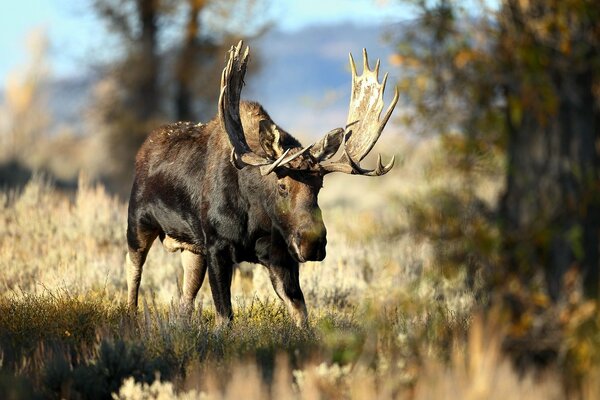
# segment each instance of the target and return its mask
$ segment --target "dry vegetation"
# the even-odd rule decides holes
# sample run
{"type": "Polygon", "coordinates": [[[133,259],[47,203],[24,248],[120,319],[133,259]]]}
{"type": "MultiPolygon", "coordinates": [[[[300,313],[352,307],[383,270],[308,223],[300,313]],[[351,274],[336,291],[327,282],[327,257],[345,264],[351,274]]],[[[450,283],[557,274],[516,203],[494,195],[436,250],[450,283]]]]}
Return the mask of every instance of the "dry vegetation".
{"type": "MultiPolygon", "coordinates": [[[[389,59],[403,72],[397,85],[407,108],[395,111],[396,122],[405,129],[434,135],[411,140],[388,129],[378,145],[387,160],[393,151],[404,160],[386,177],[327,176],[320,201],[328,231],[328,256],[324,262],[302,265],[301,282],[309,310],[309,327],[296,329],[272,288],[266,271],[261,266],[242,264],[235,271],[232,289],[235,319],[229,328],[216,328],[208,281],[203,286],[193,315],[186,319],[176,312],[182,277],[179,257],[154,244],[144,269],[140,311],[132,316],[125,308],[126,203],[109,192],[125,188],[134,152],[156,120],[196,119],[218,92],[205,82],[217,83],[221,65],[208,63],[208,74],[198,72],[202,62],[221,57],[216,48],[194,47],[194,35],[185,35],[182,50],[156,54],[161,34],[135,41],[118,35],[124,49],[94,88],[90,107],[77,126],[53,125],[47,89],[51,79],[47,39],[38,31],[28,41],[29,61],[7,79],[0,109],[0,183],[20,188],[0,191],[0,399],[40,398],[113,399],[373,399],[600,399],[600,302],[582,296],[577,257],[584,254],[579,229],[569,229],[566,238],[575,258],[565,261],[564,295],[551,302],[544,279],[547,259],[554,257],[552,234],[561,233],[575,214],[583,226],[590,214],[565,207],[555,197],[560,184],[550,179],[553,190],[541,192],[522,187],[523,200],[539,197],[560,212],[545,221],[544,206],[532,221],[541,227],[540,236],[515,236],[525,246],[509,248],[500,204],[508,173],[533,173],[537,168],[514,168],[509,162],[535,160],[528,151],[511,158],[511,139],[528,137],[551,138],[562,129],[544,130],[550,123],[518,126],[529,114],[560,120],[570,112],[554,113],[557,103],[572,110],[576,128],[562,133],[577,146],[586,131],[592,139],[594,124],[580,130],[588,115],[576,92],[550,94],[560,82],[578,81],[577,70],[582,67],[597,79],[597,7],[588,0],[501,2],[502,7],[532,9],[516,26],[503,12],[488,20],[468,17],[474,24],[460,22],[462,2],[417,2],[424,18],[399,39],[398,52],[389,59]],[[204,91],[198,98],[172,97],[174,85],[188,91],[200,85],[204,91]],[[507,259],[525,249],[528,256],[518,269],[507,259]],[[497,88],[524,87],[502,99],[497,88]],[[32,171],[46,171],[55,183],[40,175],[32,175],[32,171]],[[177,63],[177,72],[158,69],[177,63]],[[149,97],[146,92],[160,89],[167,92],[149,97]],[[167,86],[158,84],[171,73],[167,86]],[[166,63],[165,55],[180,58],[166,63]]],[[[96,11],[108,26],[137,19],[136,7],[158,5],[160,1],[94,1],[96,11]]],[[[195,33],[195,19],[209,2],[190,1],[185,25],[162,24],[157,28],[195,33]]],[[[577,180],[587,175],[576,169],[572,178],[593,195],[568,200],[579,210],[598,193],[596,181],[577,180]]],[[[169,7],[149,10],[157,17],[177,11],[169,7]]],[[[245,23],[252,19],[237,11],[234,16],[245,23]]],[[[596,87],[582,80],[581,93],[596,87]]],[[[217,27],[232,25],[223,14],[217,27]]],[[[154,17],[130,25],[153,24],[154,17]]]]}
{"type": "MultiPolygon", "coordinates": [[[[461,181],[429,167],[439,147],[433,140],[415,143],[394,144],[405,157],[405,163],[383,179],[372,179],[341,176],[327,179],[321,202],[329,232],[328,258],[323,262],[304,265],[300,276],[310,310],[310,328],[301,331],[294,327],[272,289],[265,270],[261,266],[241,265],[234,275],[233,290],[236,318],[231,327],[219,331],[214,325],[208,282],[203,287],[192,320],[181,319],[172,305],[176,303],[182,274],[178,257],[155,245],[149,256],[142,282],[143,307],[135,318],[127,317],[124,307],[125,204],[81,177],[78,191],[72,195],[62,194],[38,176],[19,192],[3,192],[0,199],[0,344],[1,356],[0,393],[2,398],[108,398],[138,399],[169,398],[309,398],[444,398],[451,392],[455,398],[500,398],[549,399],[565,397],[560,372],[552,367],[533,372],[518,372],[501,353],[503,334],[497,317],[478,318],[478,304],[464,267],[451,274],[441,274],[434,260],[435,246],[412,235],[409,225],[416,203],[432,190],[457,190],[461,181]]],[[[477,186],[483,197],[492,198],[500,188],[498,181],[486,181],[477,186]]],[[[597,386],[587,386],[584,378],[582,390],[588,398],[598,397],[597,386]]]]}

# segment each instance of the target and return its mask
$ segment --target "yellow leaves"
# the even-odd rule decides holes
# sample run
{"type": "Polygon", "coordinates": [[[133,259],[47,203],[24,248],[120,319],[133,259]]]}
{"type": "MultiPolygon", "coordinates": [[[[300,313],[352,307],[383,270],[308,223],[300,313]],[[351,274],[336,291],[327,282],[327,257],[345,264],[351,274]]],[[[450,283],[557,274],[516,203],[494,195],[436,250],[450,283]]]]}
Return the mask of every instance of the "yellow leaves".
{"type": "Polygon", "coordinates": [[[417,89],[422,91],[426,89],[428,85],[429,81],[429,79],[427,76],[423,75],[420,75],[416,77],[415,82],[417,89]]]}
{"type": "Polygon", "coordinates": [[[529,9],[530,5],[530,0],[519,0],[519,5],[522,10],[526,10],[529,9]]]}
{"type": "Polygon", "coordinates": [[[561,52],[565,54],[570,54],[571,50],[571,42],[568,40],[561,40],[559,46],[561,52]]]}
{"type": "Polygon", "coordinates": [[[593,21],[595,16],[593,1],[567,0],[552,2],[553,6],[539,7],[544,2],[533,2],[529,0],[518,0],[520,12],[526,22],[528,34],[533,38],[537,46],[542,46],[556,50],[566,55],[571,54],[573,44],[578,47],[582,46],[593,45],[592,41],[593,34],[588,37],[588,43],[582,43],[581,39],[585,37],[586,26],[594,26],[588,22],[593,21]]]}
{"type": "Polygon", "coordinates": [[[421,61],[417,58],[405,55],[399,54],[391,54],[388,59],[389,63],[394,66],[399,67],[415,68],[419,68],[423,66],[421,61]]]}
{"type": "Polygon", "coordinates": [[[597,313],[597,305],[595,301],[591,300],[584,302],[577,306],[569,312],[561,313],[561,319],[564,319],[567,324],[571,329],[576,328],[582,325],[587,322],[591,319],[594,318],[597,313]]]}
{"type": "Polygon", "coordinates": [[[391,65],[395,66],[399,66],[403,64],[403,56],[398,54],[391,54],[388,60],[391,65]]]}
{"type": "Polygon", "coordinates": [[[22,81],[24,80],[16,74],[14,73],[9,75],[6,82],[6,99],[7,105],[13,113],[20,114],[26,111],[32,105],[36,87],[30,83],[22,81]]]}
{"type": "Polygon", "coordinates": [[[48,41],[43,31],[35,30],[30,33],[26,39],[26,46],[28,50],[29,64],[24,68],[20,68],[12,72],[8,77],[6,83],[6,102],[11,111],[15,113],[24,113],[31,107],[39,94],[40,82],[47,73],[44,61],[48,45],[48,41]]]}
{"type": "Polygon", "coordinates": [[[458,52],[454,58],[454,64],[457,68],[462,69],[468,64],[482,55],[478,54],[479,53],[470,49],[463,49],[458,52]]]}
{"type": "MultiPolygon", "coordinates": [[[[27,39],[27,64],[9,74],[5,83],[5,97],[0,110],[3,120],[1,130],[6,142],[2,155],[15,158],[27,159],[27,163],[32,161],[31,155],[37,145],[40,134],[46,128],[48,121],[48,116],[43,103],[43,84],[48,74],[45,61],[47,44],[47,40],[42,31],[33,31],[27,39]]],[[[36,165],[32,166],[36,169],[40,167],[36,165]]]]}
{"type": "Polygon", "coordinates": [[[600,329],[600,319],[598,315],[598,306],[597,301],[593,300],[582,301],[580,297],[576,296],[572,296],[568,303],[559,311],[559,320],[563,328],[564,336],[563,348],[568,356],[569,367],[577,376],[584,376],[589,373],[591,366],[600,362],[600,355],[599,338],[598,333],[600,329]]]}
{"type": "Polygon", "coordinates": [[[532,295],[532,301],[534,305],[540,307],[545,308],[549,306],[550,304],[550,299],[545,293],[537,292],[532,295]]]}
{"type": "Polygon", "coordinates": [[[405,93],[409,91],[411,87],[412,83],[412,79],[408,78],[403,78],[398,81],[397,85],[398,89],[401,93],[405,93]]]}
{"type": "MultiPolygon", "coordinates": [[[[390,55],[388,60],[391,65],[399,67],[418,69],[425,69],[426,66],[424,60],[408,55],[395,53],[390,55]]],[[[453,61],[455,66],[460,69],[464,68],[469,63],[480,58],[485,57],[485,54],[472,48],[465,48],[458,51],[454,57],[453,61]]]]}

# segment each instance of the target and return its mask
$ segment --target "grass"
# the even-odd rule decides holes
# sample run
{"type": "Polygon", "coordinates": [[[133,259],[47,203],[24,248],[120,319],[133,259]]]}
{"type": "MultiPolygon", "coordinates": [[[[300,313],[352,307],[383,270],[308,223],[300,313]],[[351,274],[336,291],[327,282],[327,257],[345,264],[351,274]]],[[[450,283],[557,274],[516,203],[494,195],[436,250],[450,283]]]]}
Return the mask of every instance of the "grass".
{"type": "Polygon", "coordinates": [[[74,297],[65,292],[57,294],[23,295],[4,298],[0,304],[0,341],[3,369],[28,379],[45,396],[51,397],[75,395],[85,398],[104,398],[117,391],[125,378],[132,376],[136,382],[151,384],[158,373],[162,380],[174,381],[176,388],[203,383],[191,376],[213,374],[215,369],[221,372],[212,378],[219,388],[226,389],[239,364],[254,366],[264,385],[272,383],[284,359],[297,388],[299,377],[314,368],[325,379],[341,380],[359,365],[375,374],[380,370],[384,371],[401,360],[410,361],[411,365],[399,365],[401,370],[406,369],[404,381],[408,388],[414,378],[410,374],[410,369],[417,368],[417,355],[407,351],[407,345],[421,342],[420,335],[432,337],[441,335],[436,330],[440,321],[447,321],[447,335],[460,331],[465,332],[467,320],[453,320],[453,316],[439,309],[423,315],[421,320],[414,320],[401,309],[377,310],[366,308],[352,312],[331,308],[318,310],[311,315],[311,326],[305,329],[296,329],[281,304],[256,298],[246,304],[238,304],[235,321],[229,328],[216,329],[212,310],[198,311],[189,319],[183,318],[171,307],[154,303],[144,305],[137,316],[128,316],[121,303],[96,294],[74,297]]]}
{"type": "MultiPolygon", "coordinates": [[[[541,370],[517,370],[503,354],[503,339],[506,334],[499,317],[481,318],[479,298],[470,285],[470,269],[459,265],[450,273],[441,273],[436,257],[440,252],[439,244],[418,238],[411,229],[410,218],[426,220],[427,214],[415,214],[413,205],[433,190],[454,188],[456,181],[441,174],[427,175],[422,155],[436,152],[436,144],[424,142],[407,153],[406,165],[382,179],[347,177],[328,178],[321,201],[328,232],[328,256],[323,263],[308,263],[301,268],[301,282],[309,308],[309,327],[296,329],[274,292],[264,268],[244,263],[235,271],[232,288],[235,320],[228,328],[216,328],[208,282],[202,288],[195,313],[188,319],[175,312],[182,276],[178,257],[155,245],[150,252],[142,280],[142,305],[137,315],[129,315],[124,308],[125,204],[82,178],[74,195],[62,194],[37,176],[20,192],[1,192],[0,202],[0,398],[150,399],[157,398],[262,398],[287,399],[444,398],[451,392],[455,398],[508,398],[541,399],[563,398],[569,393],[558,363],[541,370]]],[[[598,324],[589,310],[572,309],[572,341],[566,348],[582,360],[577,366],[586,365],[577,393],[586,399],[600,396],[594,384],[599,375],[594,349],[598,341],[588,341],[598,324]]],[[[481,188],[487,198],[497,188],[487,182],[481,188]]]]}

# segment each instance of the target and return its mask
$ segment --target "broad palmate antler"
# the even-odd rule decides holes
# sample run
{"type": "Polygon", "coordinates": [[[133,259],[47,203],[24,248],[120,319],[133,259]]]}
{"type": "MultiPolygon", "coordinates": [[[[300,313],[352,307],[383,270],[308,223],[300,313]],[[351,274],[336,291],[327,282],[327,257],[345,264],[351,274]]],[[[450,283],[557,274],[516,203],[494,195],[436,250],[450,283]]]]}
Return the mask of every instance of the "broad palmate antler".
{"type": "Polygon", "coordinates": [[[371,150],[379,138],[398,101],[398,92],[396,88],[394,97],[384,116],[380,119],[384,104],[383,97],[388,74],[384,76],[382,83],[377,80],[380,63],[378,59],[374,70],[370,69],[366,50],[363,49],[363,73],[359,76],[353,59],[350,53],[350,65],[352,73],[352,90],[346,129],[339,128],[330,132],[321,140],[289,155],[291,149],[287,149],[276,159],[271,159],[255,154],[250,148],[245,138],[240,118],[239,110],[240,94],[244,83],[243,79],[246,71],[249,51],[247,46],[242,54],[242,41],[230,49],[228,62],[222,74],[218,111],[218,118],[232,145],[231,160],[236,167],[241,168],[249,165],[259,167],[262,175],[267,175],[279,167],[289,167],[289,163],[299,157],[310,157],[312,162],[301,164],[310,166],[311,171],[323,174],[334,172],[371,176],[383,175],[390,171],[394,165],[395,157],[385,166],[381,163],[381,155],[378,156],[377,166],[374,170],[362,169],[359,164],[371,150]],[[341,144],[343,148],[343,153],[339,160],[331,163],[324,163],[334,154],[341,144]]]}
{"type": "Polygon", "coordinates": [[[382,120],[379,119],[384,106],[383,97],[388,74],[385,74],[381,84],[378,80],[380,61],[377,60],[374,70],[370,70],[367,52],[363,48],[363,73],[358,77],[355,63],[351,53],[349,56],[352,75],[352,89],[345,135],[343,143],[343,154],[339,160],[331,164],[321,165],[324,173],[336,172],[372,176],[384,175],[392,169],[395,161],[395,155],[385,167],[381,162],[381,155],[378,155],[377,167],[373,170],[362,169],[359,164],[371,150],[379,138],[398,101],[398,92],[396,87],[394,97],[382,120]]]}

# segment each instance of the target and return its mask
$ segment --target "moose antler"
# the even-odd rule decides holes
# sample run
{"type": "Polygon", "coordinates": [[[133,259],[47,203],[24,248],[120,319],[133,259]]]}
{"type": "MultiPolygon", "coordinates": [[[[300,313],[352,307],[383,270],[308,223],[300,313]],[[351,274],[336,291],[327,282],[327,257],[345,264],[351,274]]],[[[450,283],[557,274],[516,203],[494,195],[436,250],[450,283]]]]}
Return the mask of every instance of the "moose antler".
{"type": "Polygon", "coordinates": [[[374,70],[370,70],[367,52],[363,48],[363,73],[358,77],[352,53],[349,55],[352,78],[352,90],[345,135],[343,139],[343,154],[338,161],[320,166],[323,174],[334,172],[371,176],[384,175],[392,169],[395,161],[395,156],[385,167],[381,162],[381,155],[378,155],[377,167],[373,170],[364,169],[360,167],[359,163],[371,150],[379,138],[398,101],[398,92],[396,87],[394,97],[382,120],[379,119],[384,106],[383,97],[388,74],[384,76],[382,83],[378,82],[378,75],[380,63],[378,59],[374,70]]]}
{"type": "Polygon", "coordinates": [[[246,141],[239,112],[240,95],[244,82],[244,78],[247,67],[249,52],[248,46],[242,55],[241,51],[244,43],[240,40],[237,45],[231,47],[227,64],[222,73],[220,94],[218,104],[218,118],[222,128],[227,134],[232,145],[232,150],[230,159],[233,165],[240,169],[248,165],[256,166],[260,167],[261,175],[267,175],[284,162],[289,162],[286,158],[289,152],[288,148],[278,159],[274,160],[259,156],[252,151],[246,141]]]}
{"type": "Polygon", "coordinates": [[[248,47],[241,53],[243,41],[231,47],[227,64],[221,76],[221,88],[218,105],[218,118],[222,128],[227,134],[233,148],[230,159],[233,165],[240,169],[248,165],[259,167],[262,175],[266,175],[298,158],[310,154],[318,173],[324,174],[335,172],[372,176],[384,175],[393,168],[395,157],[385,166],[381,163],[381,155],[378,156],[377,167],[373,170],[364,169],[358,164],[371,150],[379,138],[398,101],[398,92],[396,88],[394,97],[382,120],[380,116],[384,106],[383,97],[388,74],[384,76],[382,83],[378,82],[378,75],[380,63],[378,59],[374,71],[369,68],[367,52],[363,48],[363,73],[358,77],[353,57],[350,53],[350,63],[352,74],[352,90],[346,130],[339,128],[330,132],[321,140],[289,155],[290,149],[286,150],[275,160],[257,155],[250,148],[245,138],[239,111],[240,95],[247,66],[249,51],[248,47]],[[342,141],[343,154],[338,161],[327,164],[320,164],[333,156],[339,146],[342,141]]]}

